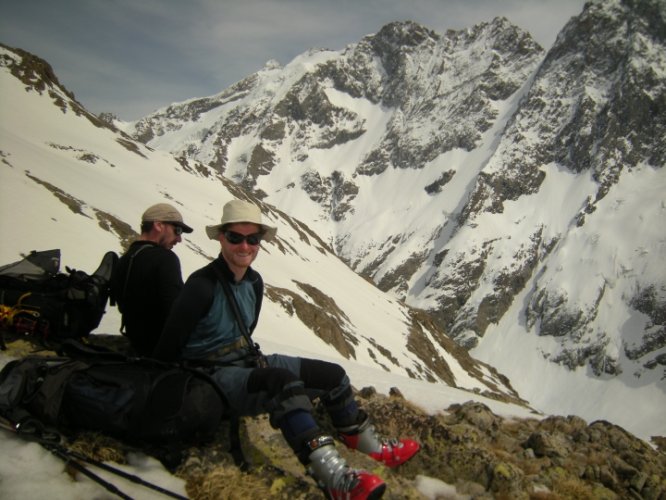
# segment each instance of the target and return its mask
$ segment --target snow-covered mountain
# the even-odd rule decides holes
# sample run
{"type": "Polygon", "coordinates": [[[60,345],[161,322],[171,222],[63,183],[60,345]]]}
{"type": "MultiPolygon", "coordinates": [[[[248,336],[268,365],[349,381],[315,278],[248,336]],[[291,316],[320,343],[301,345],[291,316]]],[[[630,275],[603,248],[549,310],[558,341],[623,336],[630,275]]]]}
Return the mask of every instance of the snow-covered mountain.
{"type": "Polygon", "coordinates": [[[525,33],[502,17],[469,29],[439,34],[412,22],[393,23],[342,50],[310,50],[283,67],[270,61],[264,69],[216,95],[170,105],[134,123],[117,125],[149,146],[201,164],[304,223],[353,268],[399,300],[428,312],[452,339],[507,375],[522,396],[550,412],[609,418],[633,429],[648,424],[655,433],[666,434],[662,413],[666,405],[666,170],[666,5],[658,0],[588,2],[581,14],[568,22],[547,54],[525,33]]]}

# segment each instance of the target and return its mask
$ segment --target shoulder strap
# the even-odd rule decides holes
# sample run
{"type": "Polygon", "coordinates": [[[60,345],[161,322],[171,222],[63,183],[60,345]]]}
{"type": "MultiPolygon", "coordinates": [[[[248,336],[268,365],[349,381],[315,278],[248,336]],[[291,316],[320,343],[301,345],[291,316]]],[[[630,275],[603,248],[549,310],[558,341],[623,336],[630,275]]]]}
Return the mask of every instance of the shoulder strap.
{"type": "MultiPolygon", "coordinates": [[[[136,251],[130,256],[127,270],[124,281],[123,288],[120,300],[116,299],[119,305],[124,304],[127,292],[127,290],[133,263],[137,255],[144,249],[153,245],[149,244],[145,244],[138,247],[136,251]]],[[[125,332],[125,324],[124,315],[121,315],[121,324],[120,331],[124,336],[125,332]]]]}
{"type": "Polygon", "coordinates": [[[259,347],[252,340],[249,332],[242,319],[239,307],[228,280],[222,271],[213,263],[211,265],[219,281],[232,308],[235,318],[240,330],[248,345],[257,354],[259,354],[259,347]]]}
{"type": "Polygon", "coordinates": [[[253,279],[252,284],[255,295],[255,318],[253,323],[250,327],[250,333],[252,333],[257,326],[262,306],[264,286],[262,278],[253,279]]]}

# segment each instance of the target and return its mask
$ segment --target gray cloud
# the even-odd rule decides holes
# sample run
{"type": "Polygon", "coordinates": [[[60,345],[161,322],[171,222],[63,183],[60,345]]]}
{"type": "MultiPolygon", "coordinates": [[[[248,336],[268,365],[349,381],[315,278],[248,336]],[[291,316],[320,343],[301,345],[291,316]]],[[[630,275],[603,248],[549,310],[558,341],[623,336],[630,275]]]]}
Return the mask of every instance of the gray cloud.
{"type": "Polygon", "coordinates": [[[539,43],[548,48],[569,18],[581,12],[585,0],[393,0],[191,0],[185,2],[178,0],[28,0],[0,0],[3,15],[0,19],[0,42],[27,50],[49,61],[64,85],[92,112],[112,111],[124,119],[135,119],[170,103],[214,94],[259,69],[271,58],[284,64],[310,48],[341,49],[393,21],[413,20],[441,33],[449,29],[463,29],[501,15],[531,33],[539,43]]]}

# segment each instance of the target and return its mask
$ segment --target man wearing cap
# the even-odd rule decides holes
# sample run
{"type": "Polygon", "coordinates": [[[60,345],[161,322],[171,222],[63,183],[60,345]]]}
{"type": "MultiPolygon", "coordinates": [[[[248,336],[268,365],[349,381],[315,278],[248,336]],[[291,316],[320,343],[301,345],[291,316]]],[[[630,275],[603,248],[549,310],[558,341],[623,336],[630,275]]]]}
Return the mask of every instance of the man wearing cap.
{"type": "Polygon", "coordinates": [[[240,323],[249,334],[256,327],[261,307],[264,286],[261,276],[250,267],[257,256],[261,241],[269,242],[276,236],[276,228],[263,224],[260,208],[247,202],[234,200],[224,205],[221,224],[205,227],[210,239],[220,241],[221,252],[217,259],[192,274],[174,303],[153,356],[159,359],[216,362],[212,377],[224,394],[234,414],[242,416],[268,413],[273,426],[280,429],[287,442],[330,499],[346,498],[355,499],[378,498],[384,493],[385,483],[377,476],[367,471],[351,469],[336,450],[333,437],[322,430],[313,418],[311,399],[319,397],[327,410],[342,442],[347,446],[365,453],[389,467],[396,467],[411,458],[419,449],[418,443],[408,439],[385,441],[377,436],[368,416],[356,403],[347,373],[340,365],[320,360],[273,354],[261,357],[265,363],[257,363],[256,353],[245,339],[240,323]],[[238,316],[234,311],[233,301],[237,304],[238,316]]]}
{"type": "Polygon", "coordinates": [[[112,294],[116,301],[121,312],[123,324],[121,330],[128,338],[135,353],[142,356],[148,356],[153,351],[173,302],[183,286],[183,282],[179,257],[171,250],[180,241],[182,233],[192,233],[192,228],[184,223],[182,215],[175,207],[166,203],[160,203],[147,208],[141,217],[140,237],[132,243],[126,253],[119,259],[111,280],[112,294]]]}

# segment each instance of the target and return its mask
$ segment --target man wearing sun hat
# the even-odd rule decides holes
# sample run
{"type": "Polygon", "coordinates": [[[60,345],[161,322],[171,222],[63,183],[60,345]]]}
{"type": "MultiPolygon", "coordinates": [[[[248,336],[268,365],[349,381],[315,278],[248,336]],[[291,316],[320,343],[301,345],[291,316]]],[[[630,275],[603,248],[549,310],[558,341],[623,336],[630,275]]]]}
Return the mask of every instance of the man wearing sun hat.
{"type": "Polygon", "coordinates": [[[173,205],[166,203],[158,203],[147,208],[141,218],[139,238],[133,242],[115,267],[111,282],[112,294],[116,301],[121,312],[123,324],[121,330],[128,338],[132,347],[137,355],[148,356],[154,348],[172,304],[183,286],[183,282],[179,258],[171,249],[182,240],[182,233],[192,233],[192,228],[185,223],[181,214],[173,205]]]}
{"type": "Polygon", "coordinates": [[[232,200],[223,206],[223,214],[221,223],[216,225],[206,226],[206,233],[209,238],[213,240],[218,240],[219,236],[226,226],[235,223],[240,223],[247,222],[258,225],[264,241],[269,242],[273,240],[277,232],[277,228],[263,224],[262,219],[261,212],[255,205],[239,200],[232,200]]]}
{"type": "Polygon", "coordinates": [[[256,351],[246,341],[223,285],[228,283],[246,330],[251,333],[256,327],[261,307],[264,286],[262,278],[251,266],[257,256],[261,242],[274,241],[276,228],[263,223],[260,207],[245,201],[233,200],[224,205],[221,223],[205,227],[208,237],[220,243],[221,251],[217,259],[192,274],[174,304],[153,356],[163,360],[215,361],[216,367],[212,376],[236,415],[245,416],[269,413],[272,426],[279,428],[299,459],[330,498],[380,498],[386,486],[382,479],[367,471],[351,469],[335,449],[333,437],[322,430],[313,417],[311,399],[319,397],[327,410],[342,442],[349,447],[368,454],[388,467],[396,467],[411,458],[419,449],[418,443],[408,439],[387,441],[378,438],[368,416],[358,405],[354,397],[348,376],[340,365],[324,361],[276,354],[262,356],[263,363],[257,363],[256,351]]]}

